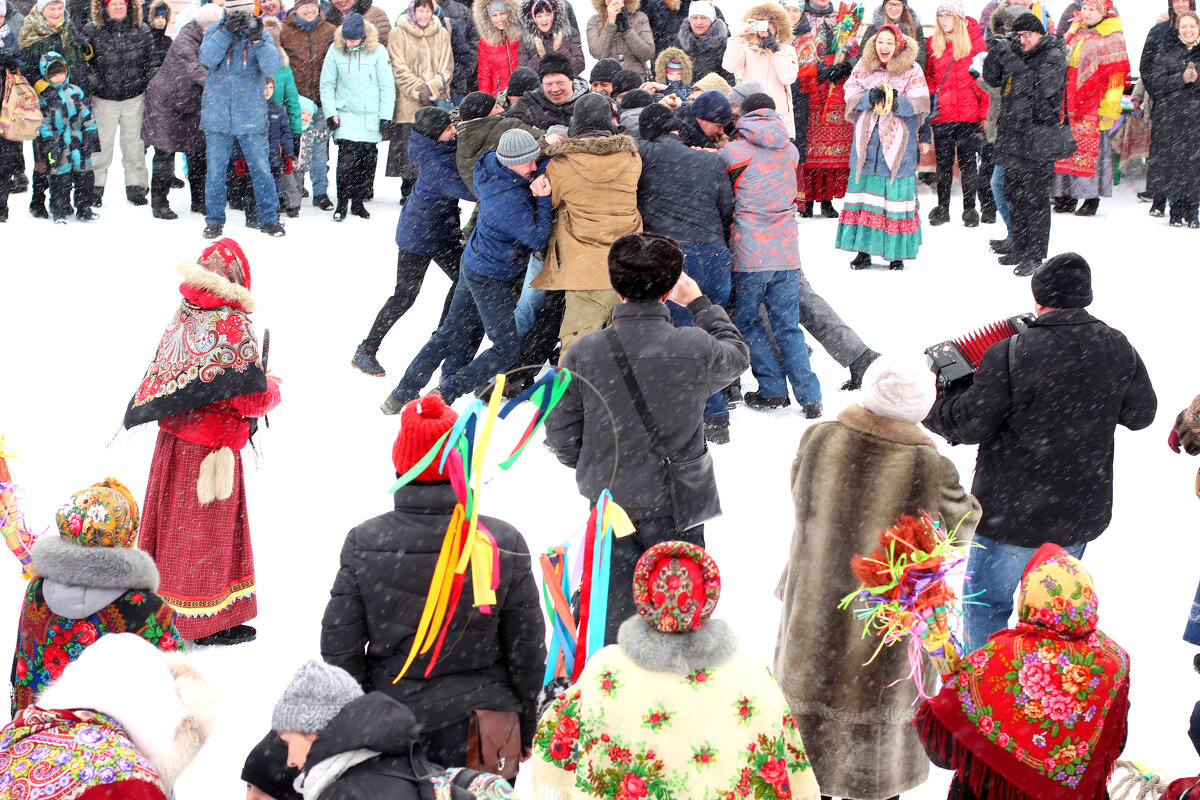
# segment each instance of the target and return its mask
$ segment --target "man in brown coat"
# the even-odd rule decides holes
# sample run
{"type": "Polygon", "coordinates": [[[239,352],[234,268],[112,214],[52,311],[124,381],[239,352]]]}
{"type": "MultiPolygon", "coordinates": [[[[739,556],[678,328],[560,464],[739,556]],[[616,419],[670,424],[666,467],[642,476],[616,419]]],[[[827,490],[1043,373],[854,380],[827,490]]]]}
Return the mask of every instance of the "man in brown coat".
{"type": "MultiPolygon", "coordinates": [[[[952,530],[957,526],[959,540],[970,540],[981,516],[980,504],[962,487],[956,467],[939,453],[932,439],[917,425],[935,401],[935,379],[918,357],[905,361],[885,355],[876,360],[864,373],[862,405],[851,405],[840,413],[836,422],[819,423],[805,430],[791,472],[797,524],[777,594],[783,602],[773,671],[790,705],[824,795],[859,800],[886,800],[925,782],[930,765],[912,724],[916,687],[911,679],[907,649],[902,645],[886,648],[869,664],[879,640],[863,636],[862,625],[850,611],[836,608],[839,600],[860,586],[850,567],[851,557],[873,551],[879,532],[893,525],[898,516],[927,510],[952,530]]],[[[936,670],[925,659],[924,690],[930,694],[936,689],[936,670]]]]}
{"type": "MultiPolygon", "coordinates": [[[[321,110],[320,79],[323,64],[334,38],[336,27],[324,18],[317,0],[296,0],[293,10],[285,17],[278,42],[287,55],[299,94],[313,101],[317,108],[311,124],[319,129],[326,127],[326,120],[321,110]]],[[[327,170],[328,154],[328,139],[317,141],[314,154],[310,170],[313,189],[313,205],[323,210],[333,210],[333,205],[327,196],[328,188],[327,170]]]]}
{"type": "Polygon", "coordinates": [[[546,290],[566,290],[564,315],[560,330],[561,354],[565,355],[571,344],[583,334],[603,328],[621,299],[609,282],[608,253],[612,243],[623,235],[642,231],[642,220],[637,207],[637,189],[642,167],[635,139],[617,132],[608,96],[590,92],[576,101],[568,138],[546,149],[550,159],[545,172],[552,185],[552,203],[557,213],[543,268],[531,286],[546,290]]]}

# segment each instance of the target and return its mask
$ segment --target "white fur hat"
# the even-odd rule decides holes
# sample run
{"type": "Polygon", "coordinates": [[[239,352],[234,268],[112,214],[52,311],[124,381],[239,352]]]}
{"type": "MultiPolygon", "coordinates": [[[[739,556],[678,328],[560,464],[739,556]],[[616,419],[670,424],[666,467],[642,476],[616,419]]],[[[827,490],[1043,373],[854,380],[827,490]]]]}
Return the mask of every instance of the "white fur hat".
{"type": "Polygon", "coordinates": [[[715,5],[707,0],[695,0],[688,6],[688,17],[697,15],[706,17],[711,21],[717,20],[715,5]]]}
{"type": "Polygon", "coordinates": [[[908,356],[882,355],[869,366],[863,376],[861,405],[870,412],[897,420],[913,423],[921,422],[928,414],[936,398],[935,376],[927,367],[921,358],[908,356]]]}

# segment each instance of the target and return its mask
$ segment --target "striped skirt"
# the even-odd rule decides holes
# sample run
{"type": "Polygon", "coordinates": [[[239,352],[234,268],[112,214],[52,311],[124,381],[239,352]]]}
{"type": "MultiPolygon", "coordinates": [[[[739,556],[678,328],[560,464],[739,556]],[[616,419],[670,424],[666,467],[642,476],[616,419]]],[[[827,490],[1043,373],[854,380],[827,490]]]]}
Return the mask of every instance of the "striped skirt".
{"type": "Polygon", "coordinates": [[[836,243],[839,249],[856,252],[864,252],[890,261],[894,260],[915,259],[922,240],[915,177],[893,179],[866,175],[857,178],[851,174],[844,205],[840,215],[836,243]]]}

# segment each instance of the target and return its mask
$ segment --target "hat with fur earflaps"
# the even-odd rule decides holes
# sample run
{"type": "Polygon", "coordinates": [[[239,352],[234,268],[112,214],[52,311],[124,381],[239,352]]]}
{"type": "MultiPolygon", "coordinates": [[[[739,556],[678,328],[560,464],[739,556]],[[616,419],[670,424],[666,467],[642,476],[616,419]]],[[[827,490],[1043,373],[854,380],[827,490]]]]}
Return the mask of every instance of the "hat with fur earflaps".
{"type": "Polygon", "coordinates": [[[138,505],[129,489],[117,479],[110,477],[74,494],[56,513],[56,523],[61,538],[86,547],[132,547],[136,540],[140,520],[138,505]]]}
{"type": "Polygon", "coordinates": [[[237,304],[248,313],[254,310],[255,304],[250,293],[251,275],[248,260],[238,243],[230,238],[221,238],[205,249],[196,263],[183,263],[176,270],[184,279],[185,285],[208,292],[220,298],[237,304]]]}
{"type": "Polygon", "coordinates": [[[633,584],[633,595],[640,616],[652,627],[664,633],[684,633],[698,629],[706,623],[714,611],[720,596],[721,581],[718,567],[709,554],[697,545],[680,541],[668,541],[653,546],[641,556],[635,569],[633,584]]]}

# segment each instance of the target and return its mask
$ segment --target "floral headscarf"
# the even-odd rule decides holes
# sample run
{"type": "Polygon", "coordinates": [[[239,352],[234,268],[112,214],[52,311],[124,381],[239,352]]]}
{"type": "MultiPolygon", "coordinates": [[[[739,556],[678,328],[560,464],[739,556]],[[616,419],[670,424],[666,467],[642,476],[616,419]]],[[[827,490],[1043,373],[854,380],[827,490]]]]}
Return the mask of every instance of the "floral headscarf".
{"type": "Polygon", "coordinates": [[[1128,705],[1129,657],[1123,649],[1096,628],[1098,604],[1091,577],[1082,564],[1057,545],[1046,544],[1031,559],[1022,580],[1016,627],[991,636],[987,644],[969,655],[962,668],[929,703],[929,709],[959,742],[958,759],[968,750],[975,760],[969,770],[966,763],[952,764],[978,794],[993,771],[1032,798],[1090,798],[1102,795],[1107,778],[1124,743],[1128,705]]]}
{"type": "Polygon", "coordinates": [[[633,595],[639,614],[649,625],[665,633],[682,633],[698,629],[711,617],[719,598],[721,584],[719,570],[714,560],[699,546],[679,541],[668,541],[653,546],[642,555],[635,569],[633,585],[633,595]]]}

